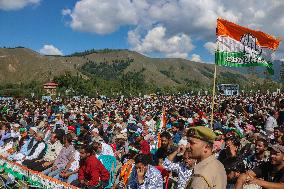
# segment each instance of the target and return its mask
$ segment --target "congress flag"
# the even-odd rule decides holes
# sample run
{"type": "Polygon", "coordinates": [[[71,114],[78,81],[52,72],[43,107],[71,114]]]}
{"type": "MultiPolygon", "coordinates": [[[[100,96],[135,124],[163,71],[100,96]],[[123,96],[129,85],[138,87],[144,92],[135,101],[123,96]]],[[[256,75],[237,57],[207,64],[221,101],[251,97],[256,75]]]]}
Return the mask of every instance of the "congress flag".
{"type": "Polygon", "coordinates": [[[272,74],[274,73],[272,66],[273,66],[272,59],[272,55],[279,45],[281,39],[278,39],[261,31],[257,31],[244,27],[238,25],[223,19],[217,19],[217,28],[216,32],[217,38],[217,48],[215,54],[215,63],[221,66],[240,67],[259,66],[263,66],[267,67],[269,73],[272,74]]]}

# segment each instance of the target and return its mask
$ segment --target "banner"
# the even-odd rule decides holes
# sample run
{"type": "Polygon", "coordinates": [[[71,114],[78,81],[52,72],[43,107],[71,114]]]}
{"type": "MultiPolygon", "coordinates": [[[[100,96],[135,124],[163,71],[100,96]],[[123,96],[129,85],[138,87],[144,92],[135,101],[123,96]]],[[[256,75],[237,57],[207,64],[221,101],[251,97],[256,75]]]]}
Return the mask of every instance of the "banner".
{"type": "Polygon", "coordinates": [[[280,40],[276,38],[261,31],[257,31],[247,28],[238,25],[228,21],[221,19],[217,19],[217,28],[216,32],[217,38],[217,49],[215,55],[215,64],[222,66],[238,67],[261,66],[266,66],[270,74],[274,73],[272,66],[272,55],[279,45],[280,40]]]}
{"type": "Polygon", "coordinates": [[[13,176],[18,180],[20,180],[24,182],[29,186],[38,187],[36,188],[45,189],[77,189],[77,187],[70,185],[67,183],[62,182],[58,180],[47,176],[41,173],[33,171],[21,165],[14,162],[9,161],[2,157],[0,157],[0,169],[2,173],[3,171],[7,174],[11,174],[13,176]]]}

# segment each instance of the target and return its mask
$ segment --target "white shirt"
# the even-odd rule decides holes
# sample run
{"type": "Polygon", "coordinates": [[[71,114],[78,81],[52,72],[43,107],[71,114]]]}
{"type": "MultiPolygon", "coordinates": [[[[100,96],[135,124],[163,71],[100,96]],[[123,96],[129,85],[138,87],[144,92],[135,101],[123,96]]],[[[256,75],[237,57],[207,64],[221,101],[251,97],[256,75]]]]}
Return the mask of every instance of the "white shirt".
{"type": "Polygon", "coordinates": [[[14,138],[18,138],[18,142],[19,141],[21,137],[20,132],[15,132],[13,129],[11,132],[11,137],[14,138]]]}
{"type": "Polygon", "coordinates": [[[269,116],[267,120],[266,119],[265,128],[267,131],[273,131],[276,126],[277,128],[277,121],[276,120],[273,116],[269,116]]]}
{"type": "Polygon", "coordinates": [[[5,145],[0,147],[0,152],[1,156],[6,157],[11,154],[8,153],[9,148],[10,149],[13,148],[13,142],[12,141],[10,142],[9,143],[5,145]]]}
{"type": "Polygon", "coordinates": [[[178,174],[178,189],[182,189],[185,188],[187,182],[191,176],[193,171],[193,170],[186,166],[183,162],[175,163],[171,161],[166,158],[164,162],[163,161],[163,165],[166,170],[174,172],[178,174]]]}
{"type": "Polygon", "coordinates": [[[144,122],[147,124],[145,125],[148,125],[151,130],[154,131],[155,129],[155,124],[156,122],[152,119],[149,121],[144,122]]]}
{"type": "Polygon", "coordinates": [[[111,146],[103,142],[101,143],[102,145],[102,149],[101,153],[96,156],[105,155],[109,155],[114,156],[114,154],[113,150],[111,146]]]}
{"type": "Polygon", "coordinates": [[[74,158],[73,162],[72,162],[70,167],[69,170],[74,171],[78,169],[79,169],[80,155],[80,153],[76,150],[74,154],[74,158]]]}

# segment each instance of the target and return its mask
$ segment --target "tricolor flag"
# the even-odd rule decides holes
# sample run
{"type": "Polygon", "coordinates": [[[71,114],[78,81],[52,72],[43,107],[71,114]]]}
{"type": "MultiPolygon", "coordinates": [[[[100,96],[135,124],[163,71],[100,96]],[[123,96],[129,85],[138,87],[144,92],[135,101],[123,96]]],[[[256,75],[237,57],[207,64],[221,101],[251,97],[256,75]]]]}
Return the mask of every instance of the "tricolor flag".
{"type": "Polygon", "coordinates": [[[164,109],[163,109],[162,113],[161,113],[159,118],[160,118],[156,123],[156,132],[160,132],[161,130],[166,128],[166,113],[164,109]]]}
{"type": "Polygon", "coordinates": [[[217,49],[215,55],[215,64],[222,66],[239,67],[260,66],[264,66],[268,68],[269,73],[273,74],[272,54],[277,48],[279,46],[280,40],[272,36],[260,31],[256,31],[248,28],[243,27],[228,21],[221,19],[217,19],[217,32],[216,30],[217,37],[217,49]]]}
{"type": "Polygon", "coordinates": [[[163,110],[161,116],[160,128],[165,129],[166,127],[166,113],[164,109],[163,110]]]}

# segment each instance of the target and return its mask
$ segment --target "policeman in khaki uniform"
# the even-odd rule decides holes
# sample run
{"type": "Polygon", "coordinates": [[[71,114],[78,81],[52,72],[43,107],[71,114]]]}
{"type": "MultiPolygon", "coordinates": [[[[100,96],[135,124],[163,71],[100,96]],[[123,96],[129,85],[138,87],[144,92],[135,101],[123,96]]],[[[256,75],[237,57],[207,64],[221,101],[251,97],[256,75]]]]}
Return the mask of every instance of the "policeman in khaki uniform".
{"type": "Polygon", "coordinates": [[[187,134],[189,145],[190,152],[189,154],[190,158],[197,159],[197,164],[193,168],[193,173],[191,179],[187,182],[186,189],[226,189],[227,182],[227,178],[225,170],[223,164],[217,160],[212,152],[213,147],[213,143],[216,137],[215,133],[210,129],[206,127],[202,126],[198,126],[196,127],[190,128],[187,134]]]}

